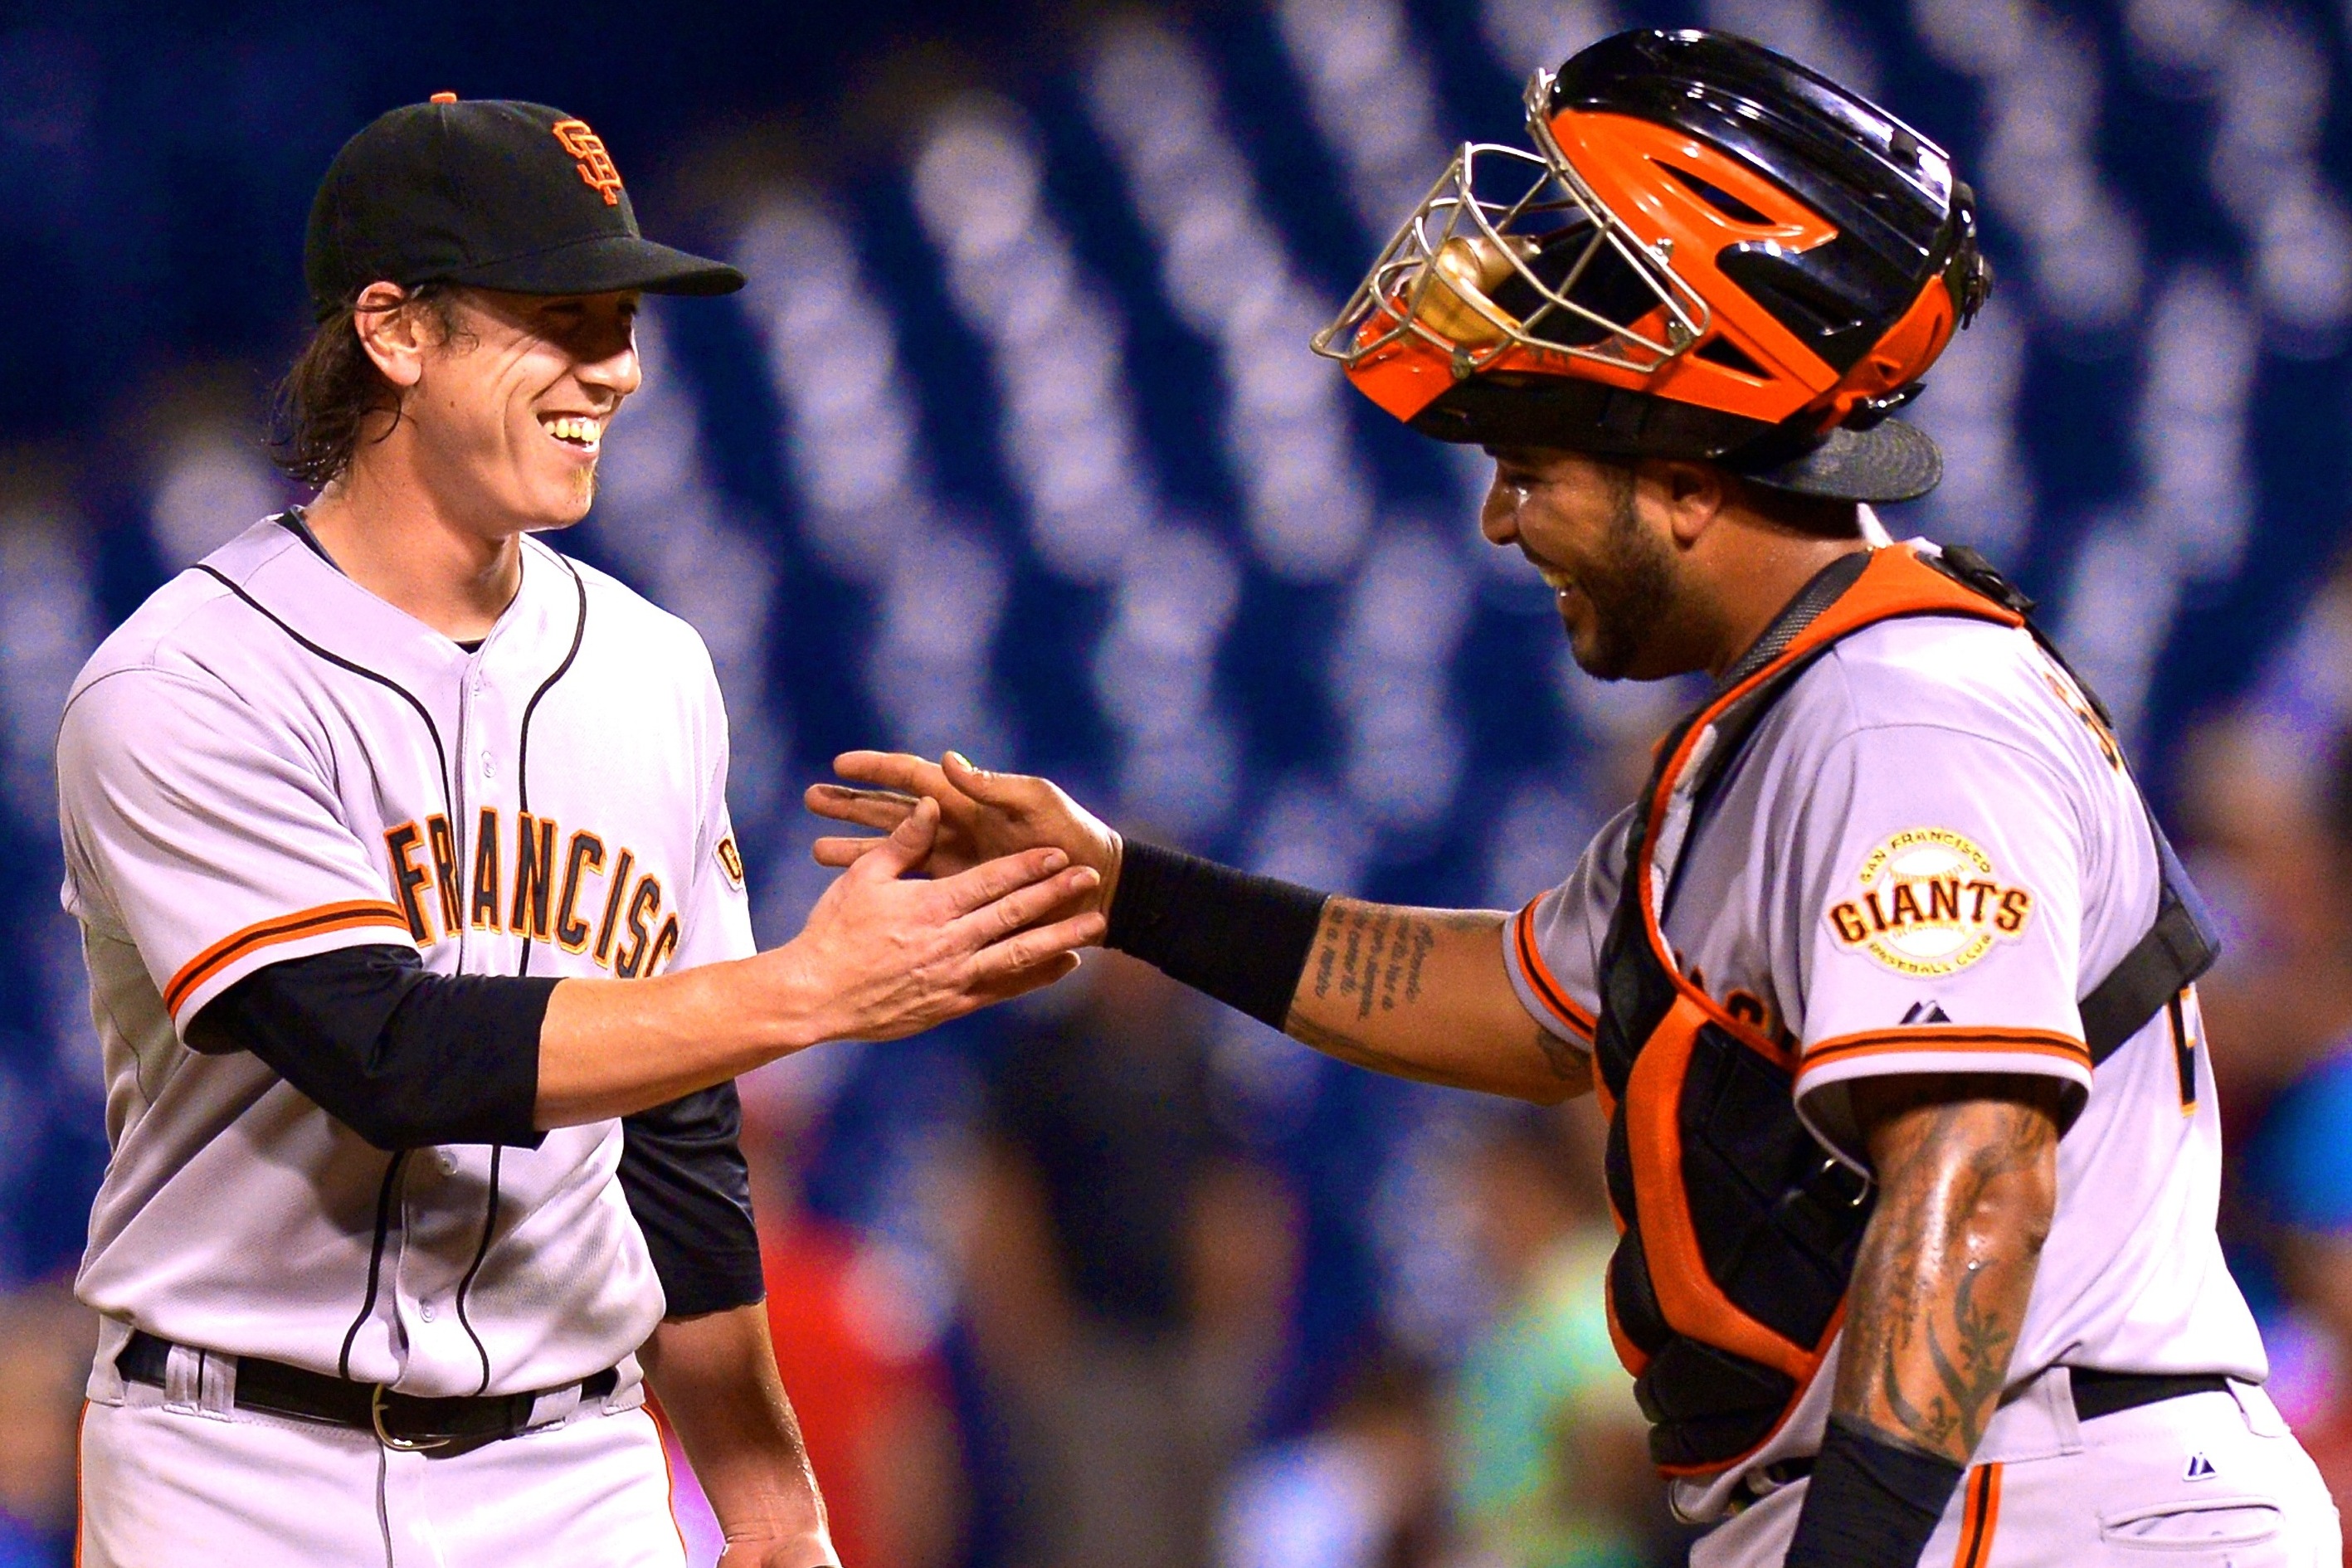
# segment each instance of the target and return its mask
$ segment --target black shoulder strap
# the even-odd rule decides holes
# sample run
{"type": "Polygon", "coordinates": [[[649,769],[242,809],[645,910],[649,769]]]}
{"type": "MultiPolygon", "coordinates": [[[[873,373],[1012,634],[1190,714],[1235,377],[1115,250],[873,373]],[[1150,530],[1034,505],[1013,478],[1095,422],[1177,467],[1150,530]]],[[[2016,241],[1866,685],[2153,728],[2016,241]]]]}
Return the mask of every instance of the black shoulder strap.
{"type": "Polygon", "coordinates": [[[2159,905],[2155,921],[2136,945],[2079,1005],[2086,1043],[2095,1067],[2104,1062],[2210,966],[2220,955],[2220,942],[2213,920],[2150,812],[2147,817],[2160,859],[2159,905]]]}

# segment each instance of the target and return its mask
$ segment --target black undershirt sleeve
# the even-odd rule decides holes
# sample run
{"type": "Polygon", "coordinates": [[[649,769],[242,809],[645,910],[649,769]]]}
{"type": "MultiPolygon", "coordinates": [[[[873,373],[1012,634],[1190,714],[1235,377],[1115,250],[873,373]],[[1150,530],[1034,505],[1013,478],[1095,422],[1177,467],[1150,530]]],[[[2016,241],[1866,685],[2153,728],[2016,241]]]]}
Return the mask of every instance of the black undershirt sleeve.
{"type": "MultiPolygon", "coordinates": [[[[385,1151],[467,1143],[536,1148],[545,1136],[534,1127],[541,1027],[556,978],[430,974],[412,948],[368,943],[268,965],[228,987],[188,1024],[188,1045],[208,1055],[247,1050],[370,1143],[385,1151]]],[[[692,1316],[758,1302],[765,1294],[746,1166],[740,1150],[740,1102],[731,1081],[625,1118],[619,1179],[666,1293],[668,1316],[692,1316]]]]}
{"type": "Polygon", "coordinates": [[[619,1179],[632,1214],[638,1222],[667,1299],[667,1317],[692,1317],[760,1302],[766,1295],[758,1237],[753,1222],[748,1170],[740,1148],[740,1105],[731,1080],[625,1118],[619,1179]]]}
{"type": "Polygon", "coordinates": [[[185,1030],[190,1048],[210,1055],[247,1050],[371,1144],[387,1151],[465,1142],[536,1148],[545,1136],[534,1127],[540,1033],[555,978],[433,974],[425,970],[415,950],[392,944],[364,944],[274,963],[237,981],[204,1007],[185,1030]]]}

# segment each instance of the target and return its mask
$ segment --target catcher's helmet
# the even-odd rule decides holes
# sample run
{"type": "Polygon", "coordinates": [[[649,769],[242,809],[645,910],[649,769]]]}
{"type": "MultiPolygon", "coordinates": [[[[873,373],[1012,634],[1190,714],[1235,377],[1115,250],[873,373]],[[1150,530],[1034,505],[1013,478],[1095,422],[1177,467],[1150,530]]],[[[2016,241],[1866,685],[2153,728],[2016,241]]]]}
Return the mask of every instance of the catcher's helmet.
{"type": "Polygon", "coordinates": [[[1761,46],[1717,32],[1643,30],[1608,37],[1529,81],[1525,99],[1533,151],[1466,142],[1314,348],[1344,363],[1350,381],[1392,416],[1439,439],[1710,460],[1773,488],[1856,500],[1897,501],[1927,493],[1940,478],[1941,458],[1925,435],[1886,416],[1918,392],[1921,375],[1983,301],[1990,277],[1976,244],[1972,195],[1938,147],[1862,98],[1761,46]]]}

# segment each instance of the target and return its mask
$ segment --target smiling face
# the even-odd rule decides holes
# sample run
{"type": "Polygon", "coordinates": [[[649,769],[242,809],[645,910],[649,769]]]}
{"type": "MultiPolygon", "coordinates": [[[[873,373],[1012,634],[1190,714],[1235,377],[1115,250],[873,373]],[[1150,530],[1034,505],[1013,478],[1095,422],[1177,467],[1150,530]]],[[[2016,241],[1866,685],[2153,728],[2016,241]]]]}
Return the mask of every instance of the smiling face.
{"type": "Polygon", "coordinates": [[[455,303],[450,335],[425,348],[401,408],[415,450],[415,471],[446,512],[493,534],[562,527],[580,521],[593,500],[602,440],[614,413],[642,380],[634,338],[636,292],[543,297],[469,289],[455,303]]]}
{"type": "Polygon", "coordinates": [[[1665,636],[1675,595],[1675,557],[1665,532],[1643,516],[1635,471],[1622,465],[1550,448],[1492,448],[1497,470],[1481,513],[1481,530],[1492,543],[1520,550],[1554,591],[1574,658],[1581,669],[1602,679],[1657,679],[1693,668],[1665,636]]]}

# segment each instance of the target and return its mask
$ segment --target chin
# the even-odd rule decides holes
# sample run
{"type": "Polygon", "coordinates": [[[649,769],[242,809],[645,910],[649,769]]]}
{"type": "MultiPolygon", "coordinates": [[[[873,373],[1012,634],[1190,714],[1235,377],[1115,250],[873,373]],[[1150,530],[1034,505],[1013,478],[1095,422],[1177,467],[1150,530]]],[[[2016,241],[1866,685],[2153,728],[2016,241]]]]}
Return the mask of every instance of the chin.
{"type": "Polygon", "coordinates": [[[1563,617],[1572,658],[1583,673],[1603,681],[1613,682],[1630,679],[1648,679],[1634,673],[1638,650],[1601,634],[1597,629],[1580,630],[1578,625],[1563,617]]]}
{"type": "Polygon", "coordinates": [[[534,531],[567,529],[582,521],[592,509],[595,497],[595,483],[591,477],[574,486],[567,486],[542,498],[539,505],[532,508],[534,521],[530,526],[534,531]]]}

